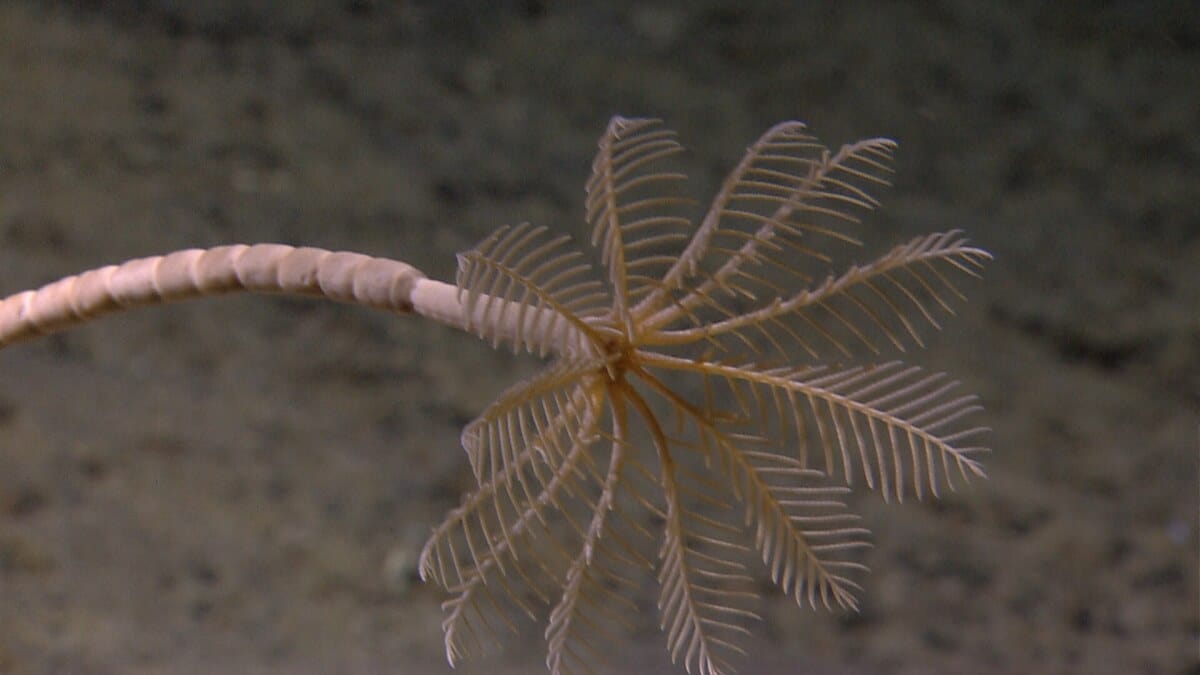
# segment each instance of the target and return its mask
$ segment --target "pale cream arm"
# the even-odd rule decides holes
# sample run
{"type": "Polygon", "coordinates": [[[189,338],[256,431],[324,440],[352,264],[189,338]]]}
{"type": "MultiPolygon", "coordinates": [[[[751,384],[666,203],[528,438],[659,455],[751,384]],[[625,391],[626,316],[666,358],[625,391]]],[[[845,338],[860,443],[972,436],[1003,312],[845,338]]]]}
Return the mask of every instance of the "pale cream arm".
{"type": "Polygon", "coordinates": [[[406,263],[354,253],[275,244],[221,246],[208,249],[187,249],[163,255],[136,259],[66,277],[35,290],[21,292],[0,300],[0,347],[76,325],[106,313],[149,305],[239,291],[313,296],[405,314],[414,313],[452,327],[510,341],[519,336],[520,347],[538,353],[583,347],[585,343],[574,327],[552,312],[515,311],[507,302],[479,303],[469,323],[457,286],[426,278],[423,273],[406,263]]]}

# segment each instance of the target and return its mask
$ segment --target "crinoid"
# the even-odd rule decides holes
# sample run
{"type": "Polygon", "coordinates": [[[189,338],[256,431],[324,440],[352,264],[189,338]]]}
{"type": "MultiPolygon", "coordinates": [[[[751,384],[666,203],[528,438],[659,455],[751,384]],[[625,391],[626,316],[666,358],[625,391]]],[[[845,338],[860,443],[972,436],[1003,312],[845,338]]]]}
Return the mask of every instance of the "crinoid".
{"type": "Polygon", "coordinates": [[[754,616],[755,588],[744,565],[759,557],[772,581],[802,605],[856,608],[856,553],[868,534],[839,498],[858,479],[887,499],[936,494],[955,477],[983,476],[975,439],[983,429],[968,422],[979,406],[946,377],[892,361],[861,363],[916,344],[959,295],[954,277],[975,274],[989,255],[953,232],[917,237],[860,266],[843,262],[859,245],[852,231],[888,180],[894,142],[875,138],[828,151],[796,121],[774,126],[751,146],[697,222],[673,164],[682,149],[672,132],[653,120],[613,118],[602,136],[587,187],[586,213],[600,274],[568,238],[531,225],[506,226],[460,257],[456,286],[431,281],[402,262],[272,244],[183,251],[88,272],[0,302],[0,344],[82,320],[105,310],[230,290],[303,293],[426,316],[551,360],[540,374],[507,390],[463,431],[462,443],[478,484],[433,532],[420,557],[421,574],[449,590],[443,623],[447,656],[452,663],[521,613],[546,622],[547,666],[554,674],[587,670],[618,637],[614,630],[649,603],[641,586],[652,569],[657,580],[654,602],[672,661],[703,674],[724,672],[754,616]]]}

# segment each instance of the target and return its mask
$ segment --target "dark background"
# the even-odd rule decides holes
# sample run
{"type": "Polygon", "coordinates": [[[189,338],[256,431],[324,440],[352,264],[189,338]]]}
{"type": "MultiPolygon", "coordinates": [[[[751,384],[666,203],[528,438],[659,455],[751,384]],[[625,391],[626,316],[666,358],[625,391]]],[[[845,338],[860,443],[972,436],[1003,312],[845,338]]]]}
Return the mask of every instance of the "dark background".
{"type": "MultiPolygon", "coordinates": [[[[960,227],[997,257],[944,332],[909,360],[953,374],[984,399],[991,438],[990,476],[940,501],[886,506],[872,493],[854,500],[874,533],[862,614],[821,613],[772,599],[742,673],[1200,673],[1198,542],[1200,425],[1200,13],[1195,2],[608,3],[605,7],[531,2],[16,2],[0,2],[0,288],[13,293],[89,267],[190,246],[277,240],[401,258],[439,279],[452,279],[455,255],[501,224],[527,220],[583,236],[582,190],[596,139],[611,114],[659,117],[681,132],[698,192],[713,186],[761,131],[783,119],[803,119],[830,145],[879,134],[900,141],[897,183],[865,233],[874,252],[921,233],[960,227]]],[[[243,296],[138,312],[0,353],[0,673],[446,673],[439,631],[441,590],[416,583],[411,564],[426,532],[471,484],[457,431],[498,392],[537,366],[435,325],[331,304],[243,296]]],[[[613,649],[616,672],[664,673],[666,657],[653,615],[613,649]]],[[[543,673],[539,627],[459,672],[543,673]]]]}

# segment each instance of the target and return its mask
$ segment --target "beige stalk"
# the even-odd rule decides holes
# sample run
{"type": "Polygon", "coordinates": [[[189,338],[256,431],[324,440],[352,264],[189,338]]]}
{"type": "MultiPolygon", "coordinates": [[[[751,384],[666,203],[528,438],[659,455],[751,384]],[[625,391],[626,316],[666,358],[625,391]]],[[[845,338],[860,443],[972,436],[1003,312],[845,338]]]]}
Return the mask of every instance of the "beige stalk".
{"type": "Polygon", "coordinates": [[[576,330],[548,312],[485,311],[487,303],[479,303],[470,318],[457,286],[431,279],[408,263],[360,254],[278,244],[224,245],[207,249],[186,249],[163,255],[140,258],[83,272],[0,300],[0,347],[64,329],[108,313],[181,300],[242,291],[317,297],[403,314],[413,313],[462,330],[476,330],[490,318],[500,324],[491,328],[493,335],[543,336],[547,345],[560,345],[563,334],[576,330]],[[524,326],[519,332],[515,323],[522,320],[524,326]]]}

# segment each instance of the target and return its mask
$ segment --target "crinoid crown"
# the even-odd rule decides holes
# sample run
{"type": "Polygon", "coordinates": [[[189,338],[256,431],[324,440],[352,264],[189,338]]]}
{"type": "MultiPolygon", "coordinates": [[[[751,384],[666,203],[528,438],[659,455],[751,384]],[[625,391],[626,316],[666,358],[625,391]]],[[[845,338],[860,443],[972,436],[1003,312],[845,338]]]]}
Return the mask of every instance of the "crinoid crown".
{"type": "Polygon", "coordinates": [[[587,184],[586,217],[599,261],[599,275],[569,238],[529,225],[502,228],[459,259],[458,288],[470,328],[486,339],[553,358],[540,374],[509,389],[464,430],[462,441],[479,486],[435,529],[421,556],[421,573],[452,593],[445,605],[445,646],[451,663],[524,615],[545,624],[548,668],[554,673],[587,671],[639,612],[656,612],[672,661],[704,675],[731,670],[730,656],[753,621],[756,590],[746,565],[758,557],[772,581],[800,604],[856,608],[856,553],[868,534],[839,498],[859,479],[888,499],[935,494],[954,477],[983,476],[974,439],[984,430],[968,421],[979,406],[949,378],[894,361],[865,362],[917,344],[959,297],[955,277],[975,274],[989,255],[953,231],[914,238],[864,265],[841,262],[861,245],[854,235],[861,215],[879,206],[874,193],[888,184],[894,142],[884,139],[863,140],[830,152],[797,121],[774,126],[752,145],[697,221],[673,163],[682,150],[673,133],[654,120],[614,118],[604,133],[587,184]],[[657,581],[656,594],[646,597],[647,569],[657,581]]]}

